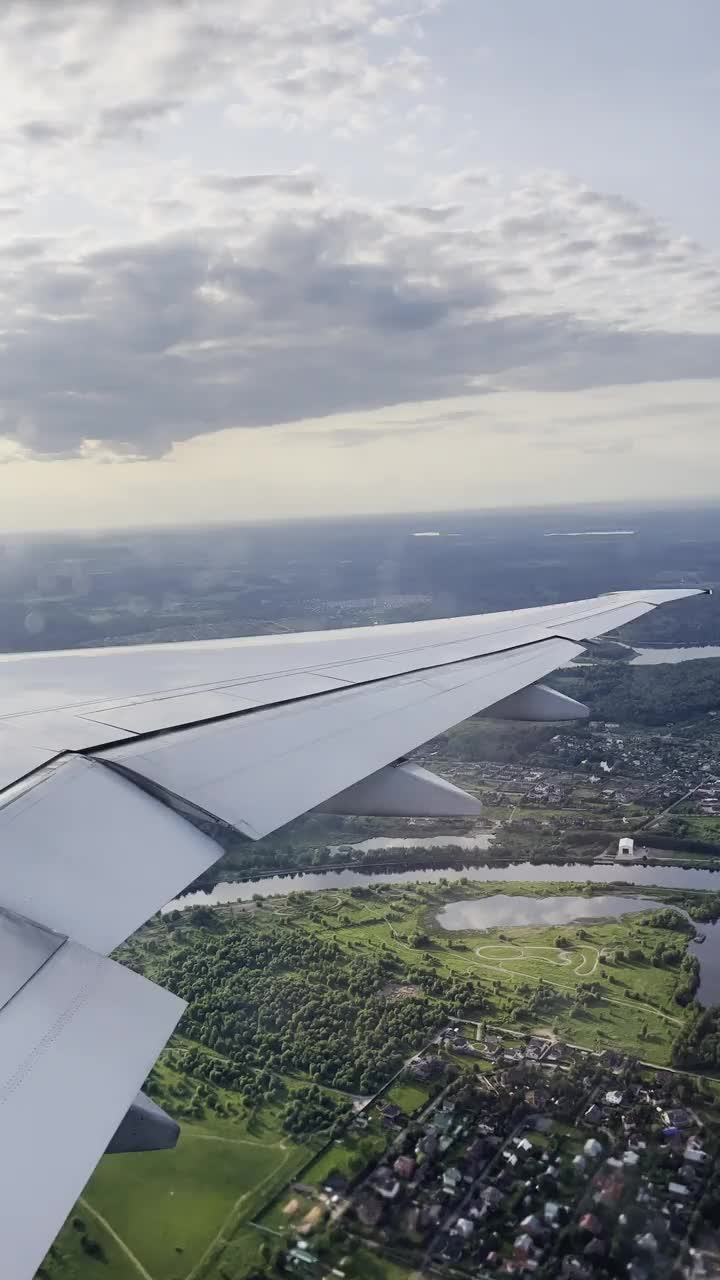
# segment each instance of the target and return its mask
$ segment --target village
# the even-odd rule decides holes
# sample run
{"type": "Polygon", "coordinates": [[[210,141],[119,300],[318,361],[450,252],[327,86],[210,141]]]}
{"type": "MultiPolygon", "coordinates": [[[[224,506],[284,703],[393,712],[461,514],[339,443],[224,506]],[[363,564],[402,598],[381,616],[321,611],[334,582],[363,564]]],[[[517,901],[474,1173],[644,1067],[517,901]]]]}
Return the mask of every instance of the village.
{"type": "MultiPolygon", "coordinates": [[[[457,1028],[445,1028],[432,1052],[421,1055],[408,1065],[407,1077],[434,1085],[433,1100],[410,1117],[395,1103],[379,1100],[372,1110],[388,1136],[385,1152],[353,1180],[332,1169],[315,1195],[313,1226],[320,1229],[327,1220],[343,1230],[344,1243],[332,1274],[347,1275],[347,1242],[358,1241],[413,1273],[438,1276],[543,1275],[589,1280],[600,1275],[642,1280],[682,1275],[694,1280],[714,1274],[716,1193],[712,1174],[720,1119],[712,1089],[678,1073],[651,1071],[611,1050],[596,1056],[538,1036],[519,1037],[487,1032],[481,1044],[470,1040],[457,1028]]],[[[301,1229],[286,1257],[291,1271],[320,1277],[330,1273],[314,1249],[312,1230],[301,1229]]],[[[362,1112],[353,1123],[362,1128],[372,1122],[372,1113],[362,1112]]]]}

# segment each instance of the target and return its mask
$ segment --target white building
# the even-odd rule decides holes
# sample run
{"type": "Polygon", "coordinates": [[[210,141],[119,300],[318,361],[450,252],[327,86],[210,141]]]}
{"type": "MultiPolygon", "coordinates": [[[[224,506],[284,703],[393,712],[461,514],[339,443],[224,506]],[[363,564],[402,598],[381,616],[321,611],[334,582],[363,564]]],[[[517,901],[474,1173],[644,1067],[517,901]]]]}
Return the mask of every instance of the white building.
{"type": "Polygon", "coordinates": [[[635,851],[634,840],[628,837],[624,837],[619,840],[617,855],[617,860],[633,860],[635,851]]]}

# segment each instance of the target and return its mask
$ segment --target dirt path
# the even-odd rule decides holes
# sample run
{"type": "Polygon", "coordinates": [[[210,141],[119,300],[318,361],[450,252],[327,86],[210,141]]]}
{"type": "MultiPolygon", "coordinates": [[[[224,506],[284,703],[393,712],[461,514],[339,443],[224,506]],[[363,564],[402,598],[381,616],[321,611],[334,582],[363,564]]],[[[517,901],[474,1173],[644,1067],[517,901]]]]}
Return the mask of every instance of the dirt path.
{"type": "Polygon", "coordinates": [[[286,1150],[282,1141],[278,1141],[274,1143],[265,1143],[259,1140],[240,1138],[233,1138],[207,1133],[202,1133],[187,1129],[185,1129],[183,1135],[183,1141],[199,1140],[214,1141],[234,1145],[240,1145],[266,1149],[275,1149],[286,1150]]]}
{"type": "Polygon", "coordinates": [[[118,1235],[104,1217],[82,1197],[79,1202],[83,1209],[90,1213],[103,1228],[133,1265],[143,1280],[153,1280],[153,1278],[122,1239],[118,1235]]]}
{"type": "Polygon", "coordinates": [[[481,959],[486,953],[509,952],[516,953],[508,957],[512,962],[537,959],[559,968],[570,968],[576,976],[589,977],[595,973],[599,964],[600,950],[592,944],[583,944],[583,948],[572,951],[567,949],[535,945],[526,945],[518,943],[496,943],[482,945],[475,948],[475,953],[481,965],[510,976],[523,977],[535,977],[509,968],[497,954],[492,958],[499,960],[497,964],[492,964],[490,959],[481,959]]]}
{"type": "MultiPolygon", "coordinates": [[[[509,968],[501,962],[494,964],[487,960],[478,959],[475,966],[499,973],[502,976],[531,981],[543,982],[569,994],[576,994],[577,988],[545,977],[519,972],[509,968]]],[[[648,1012],[673,1025],[682,1026],[682,1019],[668,1014],[647,1003],[613,997],[603,994],[599,998],[605,1002],[635,1010],[648,1012]]],[[[497,950],[504,946],[514,951],[550,951],[552,948],[535,947],[509,943],[507,944],[490,944],[476,948],[475,954],[490,950],[497,950]]],[[[596,971],[600,954],[597,948],[585,944],[584,949],[595,951],[597,956],[591,969],[578,967],[571,971],[578,976],[590,977],[596,971]]],[[[557,958],[545,961],[561,967],[569,962],[561,958],[564,954],[572,963],[573,953],[565,951],[558,954],[557,958]]],[[[526,957],[522,955],[515,958],[521,960],[526,957]]]]}

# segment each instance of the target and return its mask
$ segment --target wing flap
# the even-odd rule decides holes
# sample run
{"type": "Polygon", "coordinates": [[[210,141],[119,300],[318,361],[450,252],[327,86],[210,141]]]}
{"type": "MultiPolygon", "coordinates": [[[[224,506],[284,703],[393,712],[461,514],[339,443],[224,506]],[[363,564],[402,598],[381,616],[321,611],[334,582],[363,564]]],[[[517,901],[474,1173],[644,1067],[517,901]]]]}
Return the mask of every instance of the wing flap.
{"type": "Polygon", "coordinates": [[[183,1002],[130,971],[71,942],[66,942],[0,1013],[0,1151],[0,1231],[4,1274],[13,1280],[30,1280],[130,1105],[182,1013],[183,1002]]]}
{"type": "Polygon", "coordinates": [[[214,841],[166,807],[117,774],[83,757],[70,755],[28,784],[5,791],[0,809],[0,848],[3,854],[0,881],[0,906],[73,939],[105,955],[220,857],[222,850],[214,841]]]}
{"type": "Polygon", "coordinates": [[[228,822],[252,838],[260,838],[369,775],[473,713],[493,705],[517,689],[527,686],[583,651],[580,646],[566,640],[548,640],[521,649],[459,663],[429,672],[418,672],[333,693],[304,702],[262,710],[252,714],[112,747],[94,757],[122,766],[228,822]]]}

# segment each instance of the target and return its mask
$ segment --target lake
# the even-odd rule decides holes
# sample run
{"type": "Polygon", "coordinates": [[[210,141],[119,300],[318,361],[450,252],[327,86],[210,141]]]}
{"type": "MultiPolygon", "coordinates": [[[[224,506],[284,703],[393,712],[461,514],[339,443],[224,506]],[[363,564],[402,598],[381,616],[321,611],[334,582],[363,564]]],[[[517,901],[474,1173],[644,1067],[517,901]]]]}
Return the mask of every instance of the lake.
{"type": "Polygon", "coordinates": [[[560,925],[589,920],[616,919],[628,914],[658,907],[657,901],[650,898],[607,895],[588,897],[571,895],[540,898],[498,894],[488,898],[463,900],[449,903],[435,917],[443,929],[452,931],[463,930],[480,931],[498,927],[547,926],[560,925]]]}

